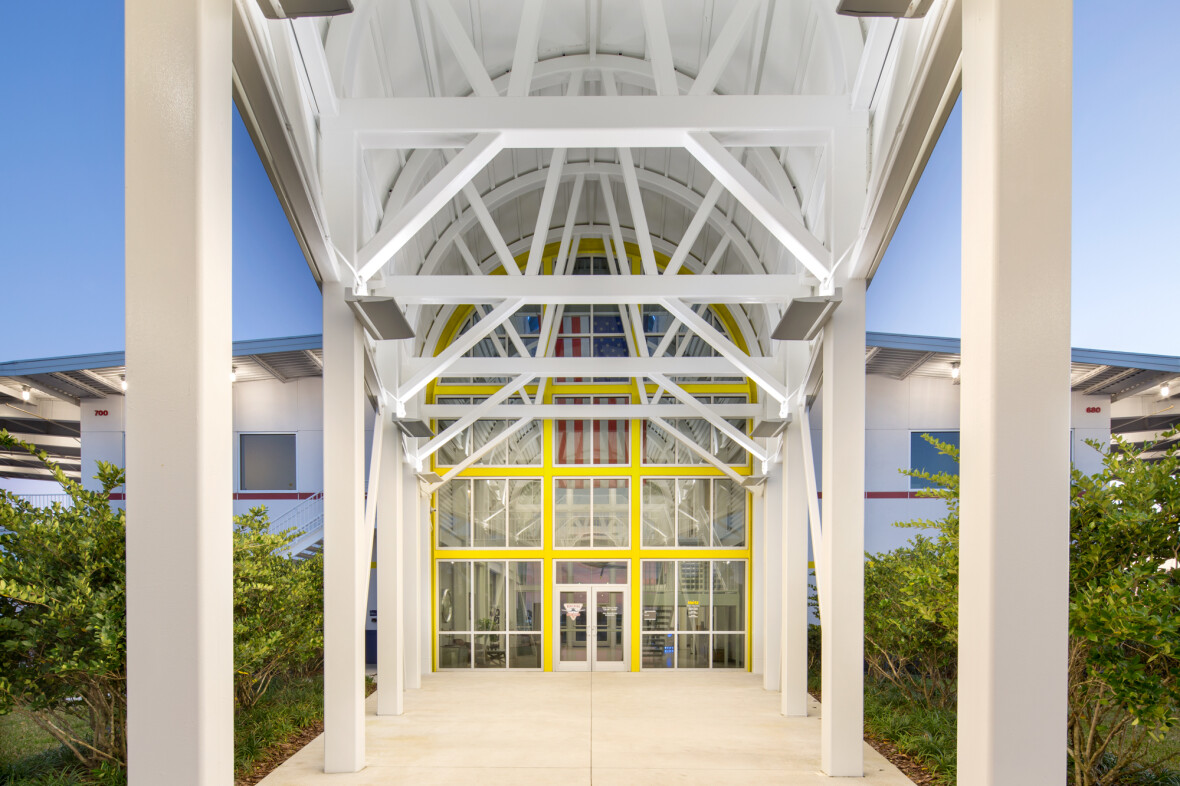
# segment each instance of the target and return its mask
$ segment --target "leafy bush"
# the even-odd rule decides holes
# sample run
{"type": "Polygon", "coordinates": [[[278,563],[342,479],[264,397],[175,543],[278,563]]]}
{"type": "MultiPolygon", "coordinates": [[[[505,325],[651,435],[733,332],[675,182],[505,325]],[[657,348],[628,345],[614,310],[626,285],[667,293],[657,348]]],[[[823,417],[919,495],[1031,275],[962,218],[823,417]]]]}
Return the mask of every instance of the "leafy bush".
{"type": "Polygon", "coordinates": [[[96,767],[103,763],[122,766],[126,759],[125,586],[124,513],[109,506],[109,491],[125,482],[122,471],[106,463],[98,464],[102,491],[89,492],[67,477],[44,453],[0,430],[0,445],[9,450],[25,450],[42,461],[72,500],[71,508],[58,503],[40,509],[7,492],[0,493],[0,714],[14,712],[26,717],[62,743],[83,766],[96,767]],[[86,722],[81,731],[76,719],[80,714],[86,722]]]}
{"type": "Polygon", "coordinates": [[[285,556],[287,548],[296,536],[294,529],[271,534],[266,508],[256,507],[234,519],[234,641],[235,697],[239,707],[248,708],[255,704],[278,674],[312,671],[322,661],[323,639],[323,605],[322,558],[318,556],[300,562],[285,556]]]}

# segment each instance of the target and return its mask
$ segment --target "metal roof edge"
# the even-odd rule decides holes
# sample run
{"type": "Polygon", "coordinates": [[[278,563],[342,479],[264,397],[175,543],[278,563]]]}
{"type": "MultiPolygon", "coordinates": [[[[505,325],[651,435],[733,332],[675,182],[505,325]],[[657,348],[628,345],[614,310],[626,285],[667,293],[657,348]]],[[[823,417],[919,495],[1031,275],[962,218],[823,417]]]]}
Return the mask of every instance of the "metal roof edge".
{"type": "Polygon", "coordinates": [[[1102,350],[1079,348],[1073,348],[1072,353],[1072,358],[1074,362],[1158,371],[1180,374],[1180,357],[1125,352],[1109,350],[1102,350]]]}
{"type": "MultiPolygon", "coordinates": [[[[0,375],[8,377],[57,372],[119,367],[125,365],[125,352],[112,352],[0,362],[0,375]]],[[[322,334],[234,341],[231,354],[235,357],[317,349],[322,349],[322,334]]]]}
{"type": "Polygon", "coordinates": [[[955,338],[876,332],[866,332],[866,345],[889,349],[916,350],[925,352],[929,351],[950,354],[961,354],[961,339],[955,338]]]}

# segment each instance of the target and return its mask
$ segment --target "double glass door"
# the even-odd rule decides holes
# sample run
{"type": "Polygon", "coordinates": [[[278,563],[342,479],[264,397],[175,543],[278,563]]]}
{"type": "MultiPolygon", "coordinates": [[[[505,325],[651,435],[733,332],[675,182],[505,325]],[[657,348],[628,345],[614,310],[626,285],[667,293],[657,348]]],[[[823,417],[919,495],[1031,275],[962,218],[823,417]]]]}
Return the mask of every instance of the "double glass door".
{"type": "Polygon", "coordinates": [[[556,586],[556,669],[564,671],[626,671],[630,669],[629,654],[630,636],[627,622],[628,590],[625,585],[560,585],[556,586]]]}

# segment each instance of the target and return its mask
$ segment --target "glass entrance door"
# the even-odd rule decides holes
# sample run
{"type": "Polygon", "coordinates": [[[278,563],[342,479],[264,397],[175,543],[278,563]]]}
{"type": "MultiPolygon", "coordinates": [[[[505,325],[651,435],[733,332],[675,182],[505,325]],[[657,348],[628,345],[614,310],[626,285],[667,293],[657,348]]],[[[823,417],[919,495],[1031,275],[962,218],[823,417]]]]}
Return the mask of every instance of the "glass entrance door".
{"type": "Polygon", "coordinates": [[[557,628],[555,669],[562,671],[629,671],[629,628],[627,624],[627,587],[618,585],[558,585],[556,589],[557,601],[557,628]]]}

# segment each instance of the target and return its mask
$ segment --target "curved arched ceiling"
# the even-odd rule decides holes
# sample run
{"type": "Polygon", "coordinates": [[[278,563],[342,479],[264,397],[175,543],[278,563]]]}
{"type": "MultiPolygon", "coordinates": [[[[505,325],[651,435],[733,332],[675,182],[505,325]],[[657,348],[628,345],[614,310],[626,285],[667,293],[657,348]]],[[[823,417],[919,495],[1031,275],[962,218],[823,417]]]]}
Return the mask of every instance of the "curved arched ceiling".
{"type": "MultiPolygon", "coordinates": [[[[863,48],[863,29],[856,20],[835,15],[830,0],[679,0],[662,8],[677,92],[690,93],[698,76],[714,82],[711,92],[733,95],[843,94],[849,92],[863,48]],[[714,49],[727,49],[728,57],[708,59],[714,49]]],[[[359,98],[465,96],[480,92],[483,75],[470,79],[473,53],[490,84],[481,88],[505,96],[513,87],[512,64],[528,2],[448,1],[453,17],[421,0],[390,2],[358,2],[356,12],[321,23],[325,50],[338,95],[359,98]]],[[[537,53],[528,88],[529,95],[604,95],[613,80],[620,95],[655,94],[657,77],[650,56],[643,4],[632,0],[548,0],[539,18],[537,53]]],[[[568,149],[546,235],[560,237],[568,218],[577,237],[610,235],[613,221],[630,241],[636,231],[624,185],[619,152],[613,149],[568,149]]],[[[635,148],[631,152],[652,245],[673,254],[715,179],[683,149],[635,148]]],[[[527,251],[537,225],[553,150],[502,150],[471,182],[506,245],[527,251]]],[[[685,259],[685,269],[698,272],[721,243],[726,243],[715,273],[806,273],[758,221],[728,193],[722,192],[685,259]]],[[[470,271],[455,241],[461,240],[486,272],[501,265],[495,246],[469,199],[460,194],[400,249],[383,273],[462,274],[470,271]]],[[[822,196],[827,173],[821,148],[747,148],[741,158],[763,185],[822,241],[826,214],[822,196]]],[[[372,150],[364,156],[362,243],[405,204],[447,163],[442,150],[372,150]]],[[[773,313],[748,313],[750,345],[767,345],[767,330],[777,316],[773,313]]],[[[438,306],[412,308],[410,315],[420,329],[436,321],[438,306]]]]}

